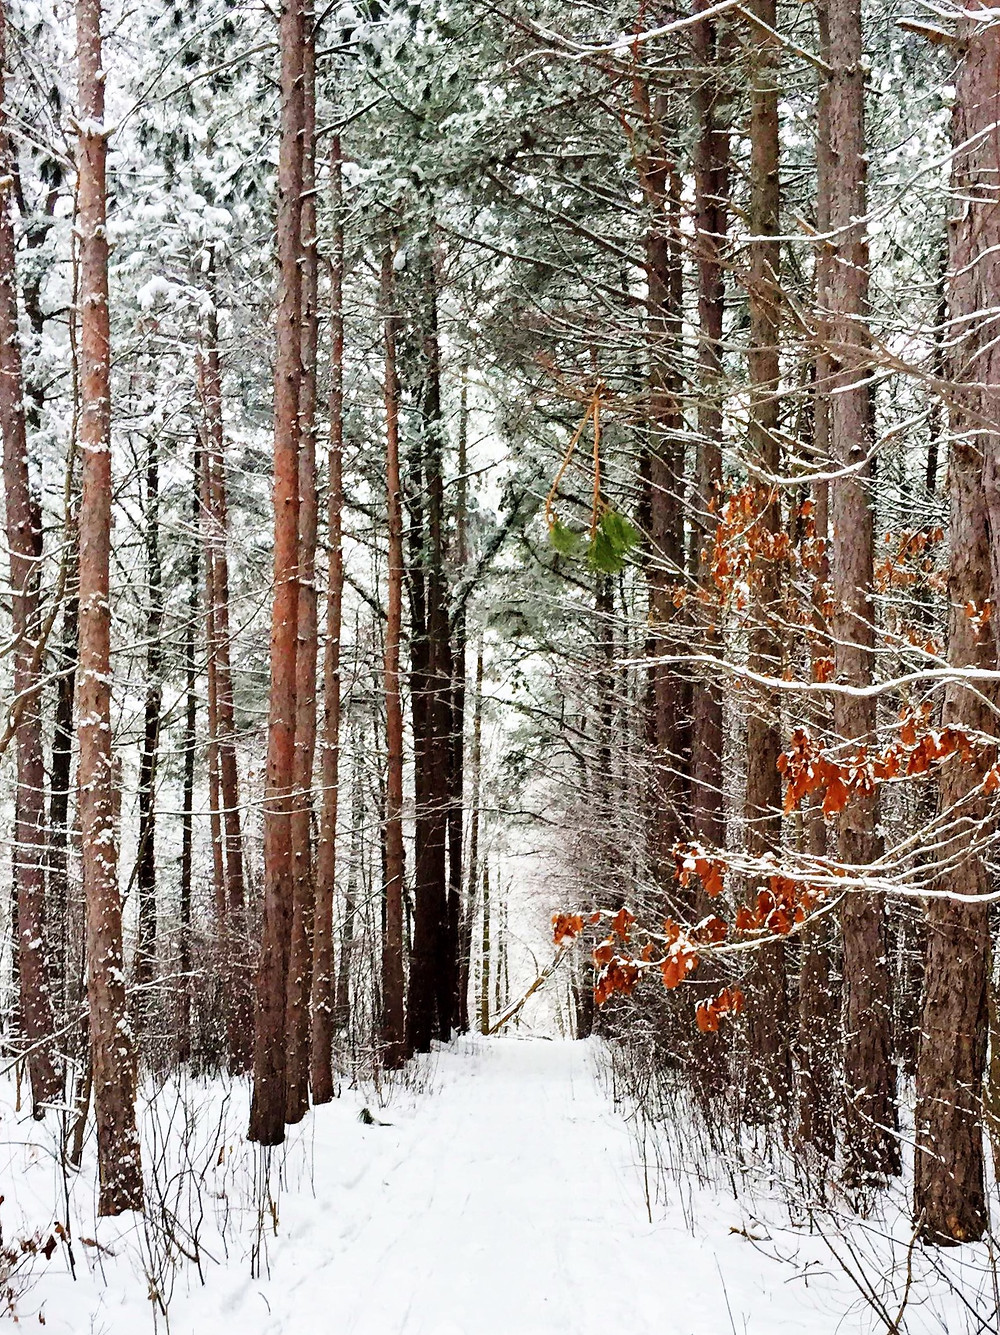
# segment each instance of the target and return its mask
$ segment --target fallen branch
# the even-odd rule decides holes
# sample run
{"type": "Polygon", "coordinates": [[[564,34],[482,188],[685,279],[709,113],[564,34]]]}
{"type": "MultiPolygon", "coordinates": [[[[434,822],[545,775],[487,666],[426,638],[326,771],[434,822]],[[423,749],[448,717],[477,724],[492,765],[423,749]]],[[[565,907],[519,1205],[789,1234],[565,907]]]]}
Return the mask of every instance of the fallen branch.
{"type": "Polygon", "coordinates": [[[488,1035],[492,1035],[496,1033],[511,1020],[518,1015],[530,997],[547,982],[557,969],[569,952],[567,946],[561,946],[550,963],[539,974],[518,1001],[508,1007],[487,1031],[488,1035]]]}

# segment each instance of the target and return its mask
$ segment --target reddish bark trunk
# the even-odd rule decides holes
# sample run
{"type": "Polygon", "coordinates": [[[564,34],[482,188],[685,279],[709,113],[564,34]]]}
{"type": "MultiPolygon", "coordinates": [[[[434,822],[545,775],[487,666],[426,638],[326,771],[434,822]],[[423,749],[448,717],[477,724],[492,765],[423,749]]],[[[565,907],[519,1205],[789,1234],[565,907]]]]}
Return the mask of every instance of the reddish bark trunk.
{"type": "Polygon", "coordinates": [[[126,1006],[115,822],[115,776],[112,759],[109,577],[112,493],[110,422],[110,338],[106,212],[106,151],[100,0],[78,0],[76,15],[79,115],[77,224],[80,252],[80,444],[82,459],[82,493],[79,516],[80,568],[78,718],[80,814],[84,897],[86,907],[88,979],[94,1102],[97,1124],[100,1179],[99,1213],[107,1216],[142,1207],[142,1176],[134,1104],[135,1068],[126,1006]]]}
{"type": "Polygon", "coordinates": [[[268,1146],[284,1140],[286,1096],[286,997],[294,880],[291,835],[294,783],[299,532],[298,519],[299,461],[299,417],[301,366],[301,207],[303,160],[303,12],[300,0],[284,0],[280,21],[281,75],[281,118],[278,185],[277,241],[279,274],[274,379],[274,578],[270,646],[271,673],[269,703],[266,794],[264,816],[264,917],[258,978],[254,1052],[254,1082],[249,1138],[268,1146]]]}
{"type": "MultiPolygon", "coordinates": [[[[757,240],[752,245],[748,287],[750,322],[749,376],[751,389],[750,450],[756,464],[769,473],[780,471],[779,419],[780,245],[774,238],[779,234],[779,48],[775,40],[754,30],[751,75],[750,231],[757,240]]],[[[771,1107],[785,1109],[791,1093],[788,1001],[784,943],[772,940],[759,949],[749,980],[750,1053],[747,1090],[747,1115],[765,1119],[771,1107]]],[[[752,702],[748,723],[746,799],[747,847],[751,856],[760,857],[772,850],[780,839],[782,794],[777,762],[781,747],[777,702],[765,691],[752,702]]],[[[778,677],[782,670],[780,587],[776,561],[761,561],[760,579],[749,640],[748,666],[756,672],[778,677]]],[[[774,534],[780,529],[781,519],[777,491],[764,485],[758,493],[762,526],[774,534]]],[[[771,29],[776,28],[776,0],[754,0],[753,13],[771,29]]]]}
{"type": "MultiPolygon", "coordinates": [[[[322,803],[317,855],[312,987],[311,1078],[314,1103],[325,1103],[334,1097],[331,1060],[335,1014],[334,979],[333,912],[336,892],[337,830],[339,787],[341,693],[341,646],[344,569],[342,538],[343,506],[343,367],[344,345],[343,295],[344,265],[343,192],[340,138],[334,137],[330,158],[333,230],[330,266],[331,372],[329,400],[330,441],[328,455],[328,491],[327,522],[328,567],[324,672],[324,713],[322,759],[322,803]]],[[[353,916],[349,905],[345,907],[349,919],[353,916]]]]}
{"type": "MultiPolygon", "coordinates": [[[[829,220],[833,249],[827,273],[830,447],[833,464],[856,470],[833,481],[831,493],[833,627],[836,681],[858,688],[871,684],[874,672],[874,611],[873,602],[874,518],[869,493],[871,472],[867,457],[872,436],[867,378],[870,373],[867,340],[868,256],[865,217],[864,73],[860,6],[856,0],[832,0],[828,7],[830,76],[824,104],[829,157],[829,220]]],[[[846,1144],[849,1176],[862,1180],[900,1171],[891,1034],[891,990],[882,897],[858,891],[847,896],[842,910],[844,1074],[846,1085],[846,1144]]],[[[881,846],[877,830],[877,801],[874,795],[852,799],[841,813],[838,826],[838,857],[842,864],[862,871],[878,858],[881,846]]],[[[834,695],[834,723],[837,736],[851,749],[872,744],[876,725],[875,698],[834,695]]]]}
{"type": "Polygon", "coordinates": [[[293,909],[287,989],[286,1032],[287,1056],[286,1122],[297,1123],[307,1111],[310,1050],[309,999],[311,994],[315,900],[316,895],[311,840],[313,774],[317,725],[317,637],[316,552],[318,517],[316,474],[316,360],[318,339],[315,171],[315,81],[314,16],[310,5],[304,19],[303,62],[303,169],[301,225],[301,372],[299,406],[299,550],[297,619],[294,805],[291,823],[293,870],[293,909]]]}
{"type": "MultiPolygon", "coordinates": [[[[997,668],[997,648],[985,629],[978,632],[966,609],[993,600],[995,631],[1000,579],[1000,366],[996,316],[1000,287],[1000,29],[985,16],[970,15],[963,24],[966,49],[957,84],[953,124],[952,188],[963,207],[951,224],[948,294],[952,443],[949,463],[950,531],[948,660],[955,667],[997,668]],[[992,585],[986,576],[992,560],[992,585]]],[[[914,1213],[926,1240],[958,1243],[981,1238],[988,1228],[983,1159],[982,1093],[986,1054],[989,941],[988,906],[965,900],[934,898],[927,907],[928,934],[917,1077],[914,1213]]],[[[939,810],[949,821],[948,836],[935,855],[945,866],[934,889],[964,896],[984,894],[993,888],[979,843],[995,815],[978,786],[995,755],[986,753],[974,765],[957,758],[947,761],[940,775],[939,810]]],[[[995,735],[995,709],[999,693],[993,682],[967,687],[955,680],[946,689],[942,722],[995,735]]]]}

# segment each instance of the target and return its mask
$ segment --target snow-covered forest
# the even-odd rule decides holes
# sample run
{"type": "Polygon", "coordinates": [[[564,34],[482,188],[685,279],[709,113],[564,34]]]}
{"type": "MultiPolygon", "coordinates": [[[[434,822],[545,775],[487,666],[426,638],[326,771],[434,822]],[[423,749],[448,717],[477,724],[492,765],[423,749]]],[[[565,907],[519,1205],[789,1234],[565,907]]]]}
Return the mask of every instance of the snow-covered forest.
{"type": "Polygon", "coordinates": [[[690,5],[546,0],[140,0],[0,0],[0,417],[4,503],[0,574],[0,1305],[7,1320],[71,1335],[347,1332],[362,1335],[601,1335],[613,1328],[684,1335],[980,1335],[1000,1332],[1000,116],[1000,0],[691,0],[690,5]]]}

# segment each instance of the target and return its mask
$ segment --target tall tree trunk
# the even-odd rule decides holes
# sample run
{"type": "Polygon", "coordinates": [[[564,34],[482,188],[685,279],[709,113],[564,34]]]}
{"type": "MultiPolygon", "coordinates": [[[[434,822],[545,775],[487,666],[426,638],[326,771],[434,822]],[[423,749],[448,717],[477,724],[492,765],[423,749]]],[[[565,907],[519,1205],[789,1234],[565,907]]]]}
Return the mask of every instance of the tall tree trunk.
{"type": "Polygon", "coordinates": [[[402,822],[403,792],[403,724],[400,673],[400,652],[404,566],[402,497],[399,454],[399,388],[396,363],[398,319],[393,275],[394,247],[388,239],[382,257],[381,295],[384,310],[387,510],[388,520],[388,577],[384,664],[387,758],[385,830],[385,915],[382,952],[382,1041],[384,1062],[388,1067],[399,1066],[406,1056],[406,1032],[404,1020],[403,904],[404,892],[404,852],[402,822]]]}
{"type": "Polygon", "coordinates": [[[247,932],[245,875],[240,814],[240,793],[237,758],[230,622],[229,568],[227,547],[228,517],[222,390],[222,375],[214,273],[210,270],[210,300],[200,357],[200,382],[205,425],[205,447],[203,456],[207,618],[208,634],[209,758],[215,795],[212,801],[213,869],[215,876],[218,923],[223,951],[222,971],[226,984],[226,1014],[230,1069],[235,1072],[249,1071],[252,1057],[251,1024],[252,1008],[247,932]]]}
{"type": "MultiPolygon", "coordinates": [[[[200,480],[202,525],[204,539],[205,571],[204,583],[208,745],[207,749],[212,867],[213,902],[215,919],[215,945],[219,976],[224,975],[228,953],[227,934],[227,899],[226,895],[219,746],[218,673],[219,645],[217,632],[214,547],[212,528],[212,480],[210,460],[210,429],[206,409],[206,422],[200,454],[201,472],[200,480]]],[[[204,361],[202,367],[202,388],[203,406],[208,404],[210,397],[204,385],[204,361]]]]}
{"type": "MultiPolygon", "coordinates": [[[[697,574],[710,622],[700,636],[706,652],[717,652],[721,645],[713,609],[717,604],[709,556],[716,523],[716,505],[722,485],[722,347],[725,292],[722,261],[727,229],[726,201],[729,176],[729,131],[718,117],[721,98],[718,38],[715,22],[705,19],[692,30],[696,57],[700,66],[694,99],[699,135],[695,152],[695,199],[697,236],[700,390],[698,421],[699,436],[695,528],[704,553],[697,574]]],[[[722,782],[723,712],[721,684],[708,673],[694,688],[692,732],[692,833],[700,843],[721,848],[726,840],[722,782]]],[[[696,0],[695,11],[707,7],[707,0],[696,0]]]]}
{"type": "MultiPolygon", "coordinates": [[[[450,702],[451,728],[449,756],[448,857],[448,954],[452,975],[451,1017],[453,1026],[462,1033],[468,1029],[467,974],[463,968],[464,791],[465,754],[467,601],[463,599],[451,626],[452,648],[452,678],[450,702]]],[[[456,529],[455,562],[460,571],[465,571],[469,559],[467,525],[468,497],[468,384],[467,367],[463,366],[460,393],[458,440],[458,479],[455,518],[456,529]]]]}
{"type": "Polygon", "coordinates": [[[269,702],[266,796],[264,815],[264,917],[257,991],[250,1138],[268,1146],[283,1141],[286,1100],[286,999],[293,893],[291,822],[294,800],[299,529],[298,519],[301,352],[301,204],[303,173],[303,58],[304,18],[301,0],[284,0],[280,17],[281,99],[277,232],[279,278],[274,377],[274,579],[270,647],[271,676],[269,702]]]}
{"type": "MultiPolygon", "coordinates": [[[[828,0],[830,83],[821,107],[829,118],[819,133],[829,141],[829,219],[833,253],[823,271],[829,282],[820,302],[828,307],[830,393],[828,403],[831,459],[836,467],[855,470],[837,477],[831,486],[833,628],[836,682],[852,687],[870,686],[874,673],[874,609],[873,605],[874,517],[869,495],[871,423],[868,383],[870,368],[867,343],[868,253],[864,218],[866,213],[864,103],[861,12],[858,0],[828,0]]],[[[891,1030],[892,1006],[882,897],[861,891],[846,895],[842,911],[845,1134],[849,1176],[861,1180],[899,1172],[891,1030]]],[[[841,863],[861,873],[880,855],[875,794],[852,798],[838,817],[838,856],[841,863]]],[[[833,698],[836,736],[852,750],[873,744],[876,722],[876,699],[837,692],[833,698]]]]}
{"type": "MultiPolygon", "coordinates": [[[[964,206],[950,227],[949,320],[952,445],[949,464],[950,530],[948,660],[956,668],[997,668],[997,646],[970,618],[968,607],[981,608],[992,597],[995,610],[1000,589],[1000,357],[995,313],[1000,297],[1000,156],[1000,29],[984,15],[972,14],[962,24],[966,48],[957,84],[953,124],[952,189],[964,206]]],[[[979,844],[992,811],[979,785],[994,756],[986,753],[973,764],[956,757],[943,764],[938,801],[949,832],[936,857],[945,867],[934,888],[964,899],[933,898],[927,908],[928,935],[917,1074],[914,1212],[925,1238],[938,1243],[979,1239],[988,1228],[983,1159],[982,1091],[986,1052],[989,933],[988,906],[966,899],[992,889],[979,844]]],[[[991,682],[966,686],[956,679],[946,687],[942,721],[970,732],[995,733],[996,686],[991,682]]]]}
{"type": "Polygon", "coordinates": [[[126,1006],[115,822],[115,778],[112,749],[109,576],[112,496],[110,417],[110,336],[106,210],[106,151],[100,0],[78,0],[76,12],[79,117],[77,225],[80,249],[81,408],[79,434],[82,457],[82,494],[79,516],[80,550],[79,660],[79,802],[87,931],[88,991],[100,1183],[99,1214],[107,1216],[142,1207],[142,1176],[134,1107],[135,1067],[126,1006]]]}
{"type": "MultiPolygon", "coordinates": [[[[344,248],[342,159],[339,135],[334,137],[330,158],[333,229],[330,271],[331,370],[329,398],[329,424],[327,528],[328,564],[324,674],[324,712],[322,758],[322,802],[317,860],[312,983],[311,1076],[314,1103],[321,1104],[333,1099],[332,1046],[339,997],[334,996],[333,912],[336,893],[336,865],[340,754],[342,610],[344,585],[343,528],[343,383],[344,327],[343,306],[344,248]]],[[[353,926],[353,905],[345,905],[346,920],[353,926]]]]}
{"type": "Polygon", "coordinates": [[[34,1116],[43,1116],[44,1105],[60,1098],[62,1082],[50,1044],[54,1029],[46,952],[45,911],[45,779],[42,742],[39,653],[35,651],[41,630],[39,598],[41,547],[41,517],[30,488],[20,346],[18,329],[14,231],[11,213],[12,149],[3,103],[6,63],[6,11],[0,2],[0,303],[0,429],[3,441],[3,464],[14,649],[14,705],[17,776],[12,874],[16,891],[18,968],[21,1018],[27,1044],[34,1049],[28,1060],[34,1116]]]}
{"type": "Polygon", "coordinates": [[[483,861],[482,882],[482,927],[479,1018],[481,1034],[488,1035],[490,1026],[491,960],[491,910],[489,864],[488,858],[483,861]]]}
{"type": "Polygon", "coordinates": [[[310,1052],[309,1004],[312,978],[313,934],[316,895],[311,840],[313,775],[317,725],[317,637],[316,552],[318,520],[316,473],[316,365],[318,338],[318,259],[316,234],[315,157],[315,74],[314,13],[310,2],[304,18],[303,65],[303,146],[301,305],[301,372],[299,406],[299,551],[296,670],[296,707],[293,812],[291,822],[294,891],[287,992],[286,1031],[287,1057],[286,1122],[299,1122],[307,1111],[310,1052]]]}
{"type": "MultiPolygon", "coordinates": [[[[49,772],[48,895],[47,915],[54,997],[58,1015],[68,1016],[75,997],[71,983],[72,963],[70,959],[69,826],[78,627],[78,608],[76,560],[71,556],[64,603],[57,661],[58,667],[49,772]]],[[[65,538],[75,548],[78,540],[75,519],[65,538]]],[[[77,998],[82,979],[75,979],[77,998]]]]}
{"type": "Polygon", "coordinates": [[[192,536],[188,560],[188,579],[189,583],[187,617],[184,634],[185,689],[186,693],[183,741],[182,838],[180,873],[180,914],[178,956],[178,968],[181,975],[178,1000],[177,1047],[178,1062],[188,1062],[191,1056],[192,944],[192,890],[193,880],[195,749],[197,742],[197,671],[195,639],[199,602],[199,545],[198,534],[201,509],[200,494],[201,466],[200,452],[196,450],[193,463],[192,536]]]}
{"type": "MultiPolygon", "coordinates": [[[[928,935],[916,1084],[917,1089],[914,1216],[927,1240],[941,1244],[980,1239],[988,1225],[983,1162],[982,1090],[986,1056],[989,937],[988,906],[945,897],[930,900],[927,911],[928,935]]],[[[982,434],[970,400],[976,391],[961,391],[962,404],[953,410],[954,437],[949,465],[951,552],[949,580],[949,663],[956,667],[997,668],[996,646],[985,629],[978,635],[966,609],[971,602],[980,607],[991,595],[989,578],[990,534],[983,488],[982,434]]],[[[950,833],[937,855],[948,867],[935,882],[936,891],[965,896],[987,893],[992,888],[983,857],[977,848],[991,805],[980,787],[992,754],[972,764],[956,756],[945,762],[940,775],[940,812],[949,819],[950,833]]],[[[994,732],[993,704],[999,695],[993,683],[967,687],[956,681],[947,686],[941,722],[974,733],[994,732]]],[[[954,164],[959,182],[971,191],[976,189],[976,165],[967,158],[954,164]]],[[[953,291],[952,320],[958,318],[968,294],[959,278],[953,291]]],[[[980,161],[992,179],[988,187],[991,210],[995,208],[995,168],[985,156],[980,161]]],[[[958,273],[955,262],[969,256],[956,236],[952,273],[958,273]]],[[[993,135],[978,147],[985,154],[998,145],[993,135]]],[[[994,63],[1000,47],[994,38],[987,42],[994,63]]],[[[961,143],[974,128],[967,123],[961,143]]],[[[996,435],[987,448],[997,450],[996,435]]]]}
{"type": "MultiPolygon", "coordinates": [[[[802,931],[798,1001],[799,1009],[796,1049],[799,1069],[798,1140],[823,1158],[832,1160],[836,1147],[834,1124],[834,1054],[838,1047],[837,1012],[832,972],[833,958],[833,925],[830,915],[825,915],[802,931]]],[[[824,548],[813,576],[811,663],[814,678],[818,679],[817,664],[833,652],[824,610],[828,590],[829,482],[823,479],[812,483],[814,534],[824,548]]],[[[830,458],[829,355],[822,336],[817,339],[812,405],[811,444],[816,466],[828,466],[830,458]]],[[[829,122],[830,84],[825,78],[819,84],[817,119],[824,128],[817,141],[817,183],[816,224],[821,237],[830,230],[830,141],[825,129],[829,122]]],[[[805,814],[807,851],[819,860],[828,857],[827,829],[820,800],[813,801],[805,814]]],[[[815,257],[816,303],[818,310],[826,300],[831,255],[825,244],[820,244],[815,257]]],[[[829,61],[829,20],[827,3],[817,7],[821,57],[829,61]]],[[[821,734],[827,722],[824,711],[816,709],[815,726],[821,734]]]]}
{"type": "Polygon", "coordinates": [[[673,590],[683,577],[684,555],[682,506],[683,448],[679,366],[682,349],[682,273],[679,230],[680,183],[666,146],[667,99],[661,94],[650,100],[648,83],[641,77],[634,81],[633,96],[649,148],[639,158],[640,183],[651,215],[644,242],[647,283],[647,316],[649,421],[648,440],[641,463],[644,484],[643,515],[648,534],[647,572],[650,630],[647,649],[654,661],[650,669],[647,730],[652,766],[649,801],[650,857],[656,877],[664,885],[673,884],[673,849],[683,830],[686,796],[683,717],[686,711],[686,686],[677,663],[655,661],[678,649],[670,626],[676,615],[673,590]]]}
{"type": "MultiPolygon", "coordinates": [[[[774,475],[780,468],[779,418],[780,246],[775,238],[779,233],[779,47],[774,39],[753,28],[754,50],[751,57],[750,229],[753,241],[748,286],[750,321],[750,448],[755,464],[774,475]]],[[[785,1109],[791,1094],[788,1001],[784,943],[773,939],[759,948],[748,982],[753,997],[749,1009],[750,1057],[747,1078],[747,1112],[753,1118],[766,1118],[772,1108],[785,1109]]],[[[781,747],[776,701],[765,691],[752,702],[748,721],[746,799],[747,847],[751,857],[764,857],[779,843],[781,827],[781,783],[777,762],[781,747]]],[[[749,639],[748,667],[759,673],[781,676],[780,585],[777,562],[763,560],[749,639]]],[[[778,494],[765,484],[759,490],[757,499],[761,525],[772,534],[782,527],[778,494]]],[[[772,30],[777,26],[775,0],[755,0],[752,13],[772,30]]]]}
{"type": "Polygon", "coordinates": [[[481,818],[483,671],[484,667],[483,642],[480,636],[477,653],[470,764],[472,779],[468,865],[459,962],[460,975],[459,990],[461,1001],[460,1025],[464,1032],[470,1028],[469,1011],[469,990],[472,961],[472,940],[477,908],[479,884],[479,851],[481,818]]]}
{"type": "Polygon", "coordinates": [[[449,794],[449,739],[451,731],[451,651],[444,563],[443,417],[441,407],[437,291],[431,219],[420,264],[420,290],[416,303],[421,352],[419,456],[414,455],[411,485],[411,594],[418,583],[412,572],[419,564],[422,598],[415,599],[411,638],[414,771],[416,806],[414,931],[408,1007],[408,1043],[413,1050],[428,1051],[433,1038],[447,1039],[451,1033],[454,977],[450,956],[446,867],[449,794]]]}
{"type": "Polygon", "coordinates": [[[145,536],[148,604],[146,613],[147,675],[143,738],[140,757],[138,792],[139,826],[135,881],[138,903],[134,980],[137,993],[133,1010],[137,1028],[144,1028],[152,1000],[150,988],[155,974],[157,930],[156,851],[155,796],[162,698],[163,648],[161,638],[163,615],[162,567],[159,536],[159,465],[156,442],[151,440],[148,447],[146,476],[145,536]]]}
{"type": "Polygon", "coordinates": [[[357,914],[357,894],[362,854],[362,838],[364,814],[364,793],[362,783],[362,765],[360,729],[353,730],[353,745],[354,755],[351,784],[351,836],[348,872],[340,928],[340,944],[333,1018],[333,1027],[342,1031],[349,1029],[351,1014],[351,983],[353,968],[355,921],[357,914]]]}

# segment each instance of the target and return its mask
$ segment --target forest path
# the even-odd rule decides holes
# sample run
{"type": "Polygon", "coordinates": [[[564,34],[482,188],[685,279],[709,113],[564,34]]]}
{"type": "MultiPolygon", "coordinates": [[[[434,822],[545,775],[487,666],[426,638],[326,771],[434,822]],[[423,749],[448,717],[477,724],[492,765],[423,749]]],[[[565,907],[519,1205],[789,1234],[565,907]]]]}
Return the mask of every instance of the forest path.
{"type": "MultiPolygon", "coordinates": [[[[668,1174],[665,1198],[647,1214],[643,1171],[629,1125],[606,1095],[596,1043],[510,1037],[460,1039],[414,1064],[379,1109],[370,1088],[344,1088],[339,1099],[312,1111],[270,1158],[278,1228],[264,1208],[263,1260],[253,1278],[250,1252],[261,1218],[252,1183],[260,1181],[261,1151],[244,1141],[246,1085],[184,1085],[190,1117],[206,1140],[190,1209],[206,1255],[203,1284],[192,1264],[152,1272],[169,1305],[169,1327],[146,1296],[150,1259],[148,1219],[95,1220],[92,1166],[76,1186],[74,1236],[102,1240],[80,1246],[77,1282],[73,1282],[60,1249],[21,1310],[43,1310],[52,1335],[620,1335],[852,1335],[873,1330],[871,1319],[847,1310],[856,1299],[817,1239],[811,1239],[808,1284],[801,1283],[804,1240],[799,1235],[758,1246],[746,1235],[768,1232],[725,1192],[699,1187],[685,1171],[668,1174]],[[769,1258],[770,1250],[800,1255],[798,1269],[769,1258]],[[358,1117],[367,1101],[377,1122],[367,1124],[358,1117]]],[[[30,1152],[32,1182],[50,1195],[50,1155],[30,1152]]],[[[169,1098],[160,1095],[161,1118],[171,1119],[169,1098]]]]}
{"type": "MultiPolygon", "coordinates": [[[[353,1153],[325,1108],[315,1111],[312,1147],[315,1199],[308,1201],[297,1191],[282,1203],[282,1231],[273,1245],[270,1283],[248,1285],[230,1308],[240,1330],[282,1335],[316,1330],[344,1335],[603,1335],[611,1331],[681,1335],[802,1335],[802,1294],[783,1266],[766,1264],[747,1240],[730,1234],[728,1225],[742,1223],[735,1203],[710,1200],[706,1231],[689,1232],[680,1204],[646,1214],[642,1171],[627,1123],[611,1106],[597,1075],[591,1044],[511,1038],[461,1040],[435,1056],[430,1091],[396,1099],[379,1117],[391,1125],[357,1126],[363,1150],[353,1153]]],[[[811,1311],[809,1335],[835,1329],[833,1317],[811,1311]]]]}

